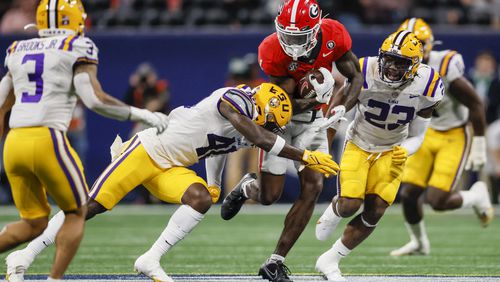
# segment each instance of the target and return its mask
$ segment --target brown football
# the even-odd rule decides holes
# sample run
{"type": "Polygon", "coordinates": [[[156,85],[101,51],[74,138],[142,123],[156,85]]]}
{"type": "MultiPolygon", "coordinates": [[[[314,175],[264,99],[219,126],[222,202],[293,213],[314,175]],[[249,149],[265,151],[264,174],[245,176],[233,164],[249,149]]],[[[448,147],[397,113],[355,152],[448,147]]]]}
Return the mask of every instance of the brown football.
{"type": "Polygon", "coordinates": [[[303,78],[299,81],[298,86],[299,88],[298,93],[301,98],[312,98],[316,96],[316,94],[313,86],[311,83],[311,79],[316,79],[320,84],[324,82],[324,78],[322,74],[319,70],[315,69],[311,69],[311,70],[307,72],[303,78]]]}

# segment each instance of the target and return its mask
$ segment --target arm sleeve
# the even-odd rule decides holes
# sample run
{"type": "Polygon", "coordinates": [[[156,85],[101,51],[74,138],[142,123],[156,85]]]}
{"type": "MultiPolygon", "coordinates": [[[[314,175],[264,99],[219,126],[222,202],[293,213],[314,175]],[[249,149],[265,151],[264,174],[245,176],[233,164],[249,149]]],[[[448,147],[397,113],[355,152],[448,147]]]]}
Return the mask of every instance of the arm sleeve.
{"type": "Polygon", "coordinates": [[[1,79],[0,84],[0,107],[3,105],[6,99],[13,87],[12,80],[9,74],[7,74],[1,79]]]}
{"type": "Polygon", "coordinates": [[[129,119],[130,115],[130,107],[128,106],[109,105],[102,102],[96,95],[93,87],[91,83],[90,78],[88,73],[83,72],[75,75],[73,80],[75,88],[76,93],[82,100],[86,107],[97,113],[106,117],[123,121],[129,119]]]}
{"type": "Polygon", "coordinates": [[[409,133],[407,139],[404,140],[401,145],[404,148],[408,151],[408,155],[411,155],[417,152],[422,143],[424,139],[427,128],[430,122],[430,118],[425,118],[418,116],[409,124],[409,133]]]}
{"type": "Polygon", "coordinates": [[[208,158],[205,160],[207,179],[207,184],[210,186],[222,187],[222,174],[224,169],[227,156],[227,154],[224,154],[220,155],[208,158]]]}
{"type": "MultiPolygon", "coordinates": [[[[71,48],[75,55],[76,55],[76,59],[75,64],[83,63],[84,64],[98,64],[98,55],[99,51],[97,47],[93,41],[89,38],[85,37],[76,37],[73,42],[67,44],[72,44],[71,48]]],[[[68,37],[69,42],[71,42],[71,37],[68,37]]]]}
{"type": "Polygon", "coordinates": [[[422,76],[422,82],[421,86],[423,91],[422,93],[420,109],[426,109],[435,105],[442,100],[445,94],[445,89],[442,80],[437,71],[427,66],[427,75],[422,76]]]}

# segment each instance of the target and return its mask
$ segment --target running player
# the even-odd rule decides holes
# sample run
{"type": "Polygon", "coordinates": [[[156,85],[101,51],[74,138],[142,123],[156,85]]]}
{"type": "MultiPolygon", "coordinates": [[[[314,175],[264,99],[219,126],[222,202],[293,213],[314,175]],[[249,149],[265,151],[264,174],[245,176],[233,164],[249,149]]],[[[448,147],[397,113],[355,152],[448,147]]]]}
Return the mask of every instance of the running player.
{"type": "MultiPolygon", "coordinates": [[[[158,135],[156,129],[148,129],[140,132],[123,146],[118,139],[112,146],[113,161],[103,172],[94,184],[90,194],[87,219],[113,208],[126,194],[142,183],[151,193],[164,202],[181,204],[170,219],[168,225],[150,249],[136,260],[133,268],[156,281],[173,281],[160,266],[160,259],[169,249],[186,236],[203,219],[204,215],[219,196],[222,168],[218,160],[220,156],[237,150],[249,142],[270,153],[301,162],[306,167],[327,175],[336,174],[338,166],[329,155],[318,151],[301,150],[286,144],[284,139],[270,132],[283,130],[292,116],[292,106],[287,94],[278,86],[268,83],[264,83],[255,89],[255,95],[246,88],[220,88],[193,107],[180,107],[173,110],[169,116],[169,126],[164,132],[158,135]],[[207,157],[206,161],[208,182],[206,182],[188,167],[207,157]]],[[[51,221],[46,231],[23,250],[13,253],[12,267],[20,266],[25,269],[31,264],[35,256],[54,241],[54,236],[60,225],[63,216],[60,212],[51,221]]]]}
{"type": "MultiPolygon", "coordinates": [[[[37,9],[36,19],[40,37],[14,42],[8,47],[4,65],[9,70],[0,83],[0,104],[2,108],[2,121],[6,110],[13,108],[9,123],[11,129],[6,138],[4,152],[5,170],[10,183],[15,204],[19,211],[21,219],[6,225],[0,233],[0,254],[40,235],[47,225],[50,208],[46,196],[47,192],[66,215],[63,226],[57,234],[57,249],[49,279],[61,279],[77,250],[83,234],[88,189],[79,157],[69,143],[65,133],[68,127],[78,96],[91,110],[112,119],[141,121],[162,131],[168,124],[168,117],[160,113],[154,113],[128,106],[104,93],[97,78],[98,50],[94,43],[83,34],[85,15],[83,7],[79,1],[42,0],[37,9]],[[15,99],[13,107],[11,101],[15,99]]],[[[7,268],[7,280],[15,280],[15,274],[22,269],[7,268]]]]}
{"type": "MultiPolygon", "coordinates": [[[[322,19],[320,7],[315,0],[288,0],[283,3],[275,20],[276,32],[267,37],[259,46],[259,60],[261,67],[273,83],[280,85],[288,93],[295,94],[297,82],[311,69],[318,69],[322,72],[324,79],[323,83],[313,83],[316,94],[316,98],[304,99],[293,99],[294,107],[294,115],[287,131],[282,136],[288,141],[300,147],[328,152],[329,148],[326,130],[320,130],[320,126],[323,122],[323,114],[318,105],[329,102],[334,86],[334,81],[331,73],[334,62],[340,73],[346,77],[348,82],[343,93],[339,96],[348,110],[356,103],[363,81],[357,58],[351,50],[352,41],[348,32],[340,22],[329,19],[322,19]]],[[[288,269],[284,264],[285,258],[303,231],[310,219],[316,202],[323,188],[323,175],[308,169],[301,170],[301,163],[295,163],[300,182],[300,194],[285,218],[284,228],[273,253],[264,263],[259,270],[259,275],[268,280],[282,282],[291,281],[288,276],[288,269]]],[[[255,175],[247,174],[226,198],[221,209],[221,216],[227,221],[236,215],[245,201],[251,199],[265,205],[270,205],[279,200],[284,188],[287,160],[261,151],[260,160],[261,177],[257,180],[255,175]]]]}
{"type": "Polygon", "coordinates": [[[486,142],[484,137],[486,124],[484,107],[477,93],[464,76],[464,63],[461,55],[454,50],[433,51],[434,39],[430,26],[423,20],[419,18],[412,18],[407,20],[401,25],[400,30],[408,30],[414,33],[424,46],[424,62],[440,74],[443,80],[447,94],[440,105],[435,109],[430,125],[421,148],[408,160],[403,179],[401,195],[405,224],[410,236],[410,242],[398,249],[392,251],[390,255],[397,256],[415,254],[421,254],[426,255],[430,253],[430,246],[423,219],[422,201],[418,200],[425,191],[425,199],[434,210],[442,211],[462,208],[473,207],[485,228],[493,218],[493,210],[486,185],[483,181],[476,182],[469,191],[459,191],[455,189],[465,167],[476,170],[483,166],[486,160],[486,142]],[[472,123],[473,133],[471,133],[468,121],[472,123]]]}
{"type": "Polygon", "coordinates": [[[316,237],[321,240],[327,239],[341,219],[353,216],[363,204],[363,211],[348,223],[341,238],[336,241],[331,248],[320,256],[316,263],[316,269],[327,277],[328,281],[344,281],[338,266],[341,258],[346,256],[372,233],[387,208],[393,203],[398,191],[407,157],[415,153],[421,145],[434,108],[443,97],[444,87],[437,72],[422,63],[422,44],[411,32],[404,30],[390,35],[382,44],[378,57],[367,57],[359,59],[364,77],[364,82],[357,106],[356,115],[348,130],[343,155],[341,160],[337,195],[318,221],[316,227],[316,237]]]}

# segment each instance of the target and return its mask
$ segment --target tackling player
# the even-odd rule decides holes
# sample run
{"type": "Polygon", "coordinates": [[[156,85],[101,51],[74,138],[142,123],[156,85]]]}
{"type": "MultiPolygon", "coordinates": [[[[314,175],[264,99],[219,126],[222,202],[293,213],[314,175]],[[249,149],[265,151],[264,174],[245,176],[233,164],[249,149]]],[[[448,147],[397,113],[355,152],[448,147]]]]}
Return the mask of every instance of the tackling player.
{"type": "MultiPolygon", "coordinates": [[[[296,92],[298,82],[310,69],[318,69],[322,72],[324,79],[323,83],[313,83],[316,94],[316,98],[302,99],[293,99],[294,115],[285,133],[280,134],[286,140],[300,147],[328,152],[329,148],[326,131],[318,129],[324,121],[320,105],[329,102],[334,86],[334,82],[331,72],[334,61],[339,71],[349,80],[344,91],[340,96],[343,103],[347,102],[346,106],[349,110],[356,102],[363,80],[359,67],[358,60],[351,50],[352,43],[349,33],[340,22],[329,19],[322,19],[321,10],[315,0],[288,0],[283,3],[275,20],[276,32],[267,37],[259,46],[259,62],[262,69],[269,76],[270,81],[280,86],[288,93],[292,94],[296,92]]],[[[285,257],[302,233],[312,214],[317,199],[323,188],[323,178],[321,174],[307,168],[302,170],[300,162],[295,163],[299,175],[301,191],[298,198],[286,216],[284,228],[273,253],[260,268],[259,273],[265,280],[285,282],[291,281],[288,276],[288,268],[284,265],[285,257]]],[[[257,180],[254,174],[247,174],[225,199],[221,209],[221,216],[227,221],[236,215],[245,201],[249,198],[267,206],[277,201],[283,193],[287,160],[261,150],[260,159],[261,178],[257,180]]]]}
{"type": "MultiPolygon", "coordinates": [[[[16,206],[19,210],[21,220],[6,225],[0,233],[0,253],[13,248],[40,235],[46,227],[50,210],[46,195],[47,192],[66,215],[63,225],[57,235],[57,249],[49,280],[61,279],[78,248],[83,234],[88,189],[79,157],[68,142],[66,133],[78,97],[82,99],[86,106],[97,113],[113,119],[141,121],[162,130],[168,125],[168,119],[165,115],[131,107],[104,93],[97,78],[98,50],[94,43],[83,34],[84,22],[86,16],[80,1],[42,0],[37,9],[36,19],[40,37],[27,40],[13,42],[7,50],[5,65],[8,71],[0,83],[0,105],[2,105],[2,122],[6,111],[13,107],[9,122],[11,129],[6,138],[4,152],[5,170],[12,188],[12,193],[16,206]]],[[[21,269],[7,268],[7,280],[15,280],[16,271],[21,269]]],[[[0,127],[0,136],[4,130],[0,127]]]]}
{"type": "Polygon", "coordinates": [[[316,263],[316,269],[327,277],[328,281],[344,281],[338,266],[340,259],[346,256],[372,233],[385,211],[393,202],[397,194],[407,157],[415,153],[421,145],[434,108],[443,97],[444,87],[438,73],[428,66],[421,63],[423,55],[421,42],[411,32],[404,30],[390,35],[382,44],[378,57],[366,57],[360,59],[364,80],[354,120],[349,126],[343,155],[341,160],[337,195],[318,221],[316,227],[316,235],[319,240],[326,240],[341,219],[354,215],[363,204],[363,211],[348,223],[341,238],[336,241],[331,248],[320,256],[316,263]]]}
{"type": "MultiPolygon", "coordinates": [[[[307,167],[319,173],[330,175],[338,172],[338,166],[328,154],[318,151],[301,150],[286,144],[284,139],[270,132],[282,130],[291,118],[292,106],[287,94],[277,86],[269,83],[264,83],[251,92],[246,88],[220,88],[193,107],[180,107],[173,110],[169,116],[169,127],[160,135],[154,127],[140,132],[123,146],[118,138],[112,146],[113,161],[96,180],[90,193],[87,219],[113,208],[124,196],[138,185],[143,184],[151,193],[164,202],[182,204],[171,217],[167,226],[158,239],[148,251],[137,259],[134,265],[135,270],[148,276],[156,281],[173,281],[160,266],[160,259],[169,249],[186,236],[202,219],[212,204],[219,198],[221,177],[223,168],[218,158],[222,155],[235,151],[249,142],[272,154],[300,162],[307,167]],[[188,167],[207,157],[206,164],[208,181],[206,182],[188,167]]],[[[54,242],[54,237],[64,215],[60,212],[51,221],[46,231],[23,250],[14,252],[16,260],[10,267],[21,267],[26,269],[37,255],[49,244],[54,242]]]]}
{"type": "Polygon", "coordinates": [[[426,255],[430,253],[430,244],[424,226],[422,204],[419,198],[425,192],[425,198],[432,208],[439,211],[450,210],[466,207],[473,207],[485,228],[493,218],[493,210],[486,185],[483,181],[476,182],[469,191],[456,191],[455,187],[461,176],[464,168],[479,169],[486,162],[486,142],[484,137],[486,122],[484,107],[477,93],[464,76],[464,63],[461,55],[454,50],[433,51],[434,39],[430,26],[420,18],[412,18],[407,20],[401,25],[400,30],[406,29],[414,33],[424,46],[424,62],[441,75],[446,89],[446,94],[442,102],[435,110],[428,130],[421,148],[408,161],[404,173],[401,197],[406,224],[410,237],[410,242],[398,249],[392,251],[390,255],[397,256],[415,254],[422,254],[426,255]],[[472,124],[473,136],[470,131],[469,120],[472,124]]]}

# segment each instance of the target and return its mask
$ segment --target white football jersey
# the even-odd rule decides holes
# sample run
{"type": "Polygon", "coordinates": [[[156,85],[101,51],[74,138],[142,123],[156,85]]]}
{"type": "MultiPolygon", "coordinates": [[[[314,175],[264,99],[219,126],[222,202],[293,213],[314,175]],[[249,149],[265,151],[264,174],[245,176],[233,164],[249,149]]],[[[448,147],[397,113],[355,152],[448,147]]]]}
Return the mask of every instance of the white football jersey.
{"type": "Polygon", "coordinates": [[[443,51],[431,51],[429,58],[428,65],[438,71],[443,81],[445,87],[446,93],[441,103],[435,109],[430,125],[430,127],[436,130],[443,131],[458,127],[467,123],[469,113],[468,108],[459,102],[451,95],[449,95],[448,89],[451,82],[464,75],[464,68],[465,68],[462,56],[455,51],[449,50],[445,50],[443,51]]]}
{"type": "Polygon", "coordinates": [[[10,128],[45,126],[66,132],[69,125],[77,99],[73,85],[73,68],[78,62],[98,64],[98,50],[92,40],[86,37],[72,35],[41,38],[36,38],[14,42],[7,50],[5,64],[12,76],[16,100],[11,112],[10,123],[10,128]]]}
{"type": "Polygon", "coordinates": [[[436,71],[424,64],[420,64],[414,79],[397,88],[391,87],[380,79],[378,67],[377,57],[360,58],[360,64],[364,78],[364,83],[358,101],[356,115],[347,132],[347,138],[359,147],[368,152],[380,152],[391,150],[393,146],[399,145],[407,138],[409,123],[416,118],[418,112],[433,106],[442,99],[444,92],[444,87],[436,71]]]}
{"type": "Polygon", "coordinates": [[[224,116],[219,112],[219,104],[225,101],[242,114],[253,118],[255,110],[254,103],[250,95],[239,89],[231,87],[217,89],[209,96],[192,107],[179,107],[170,112],[168,128],[159,135],[154,127],[138,133],[140,140],[148,154],[160,167],[165,168],[176,166],[183,166],[188,167],[207,157],[233,152],[246,145],[242,136],[224,116]]]}

